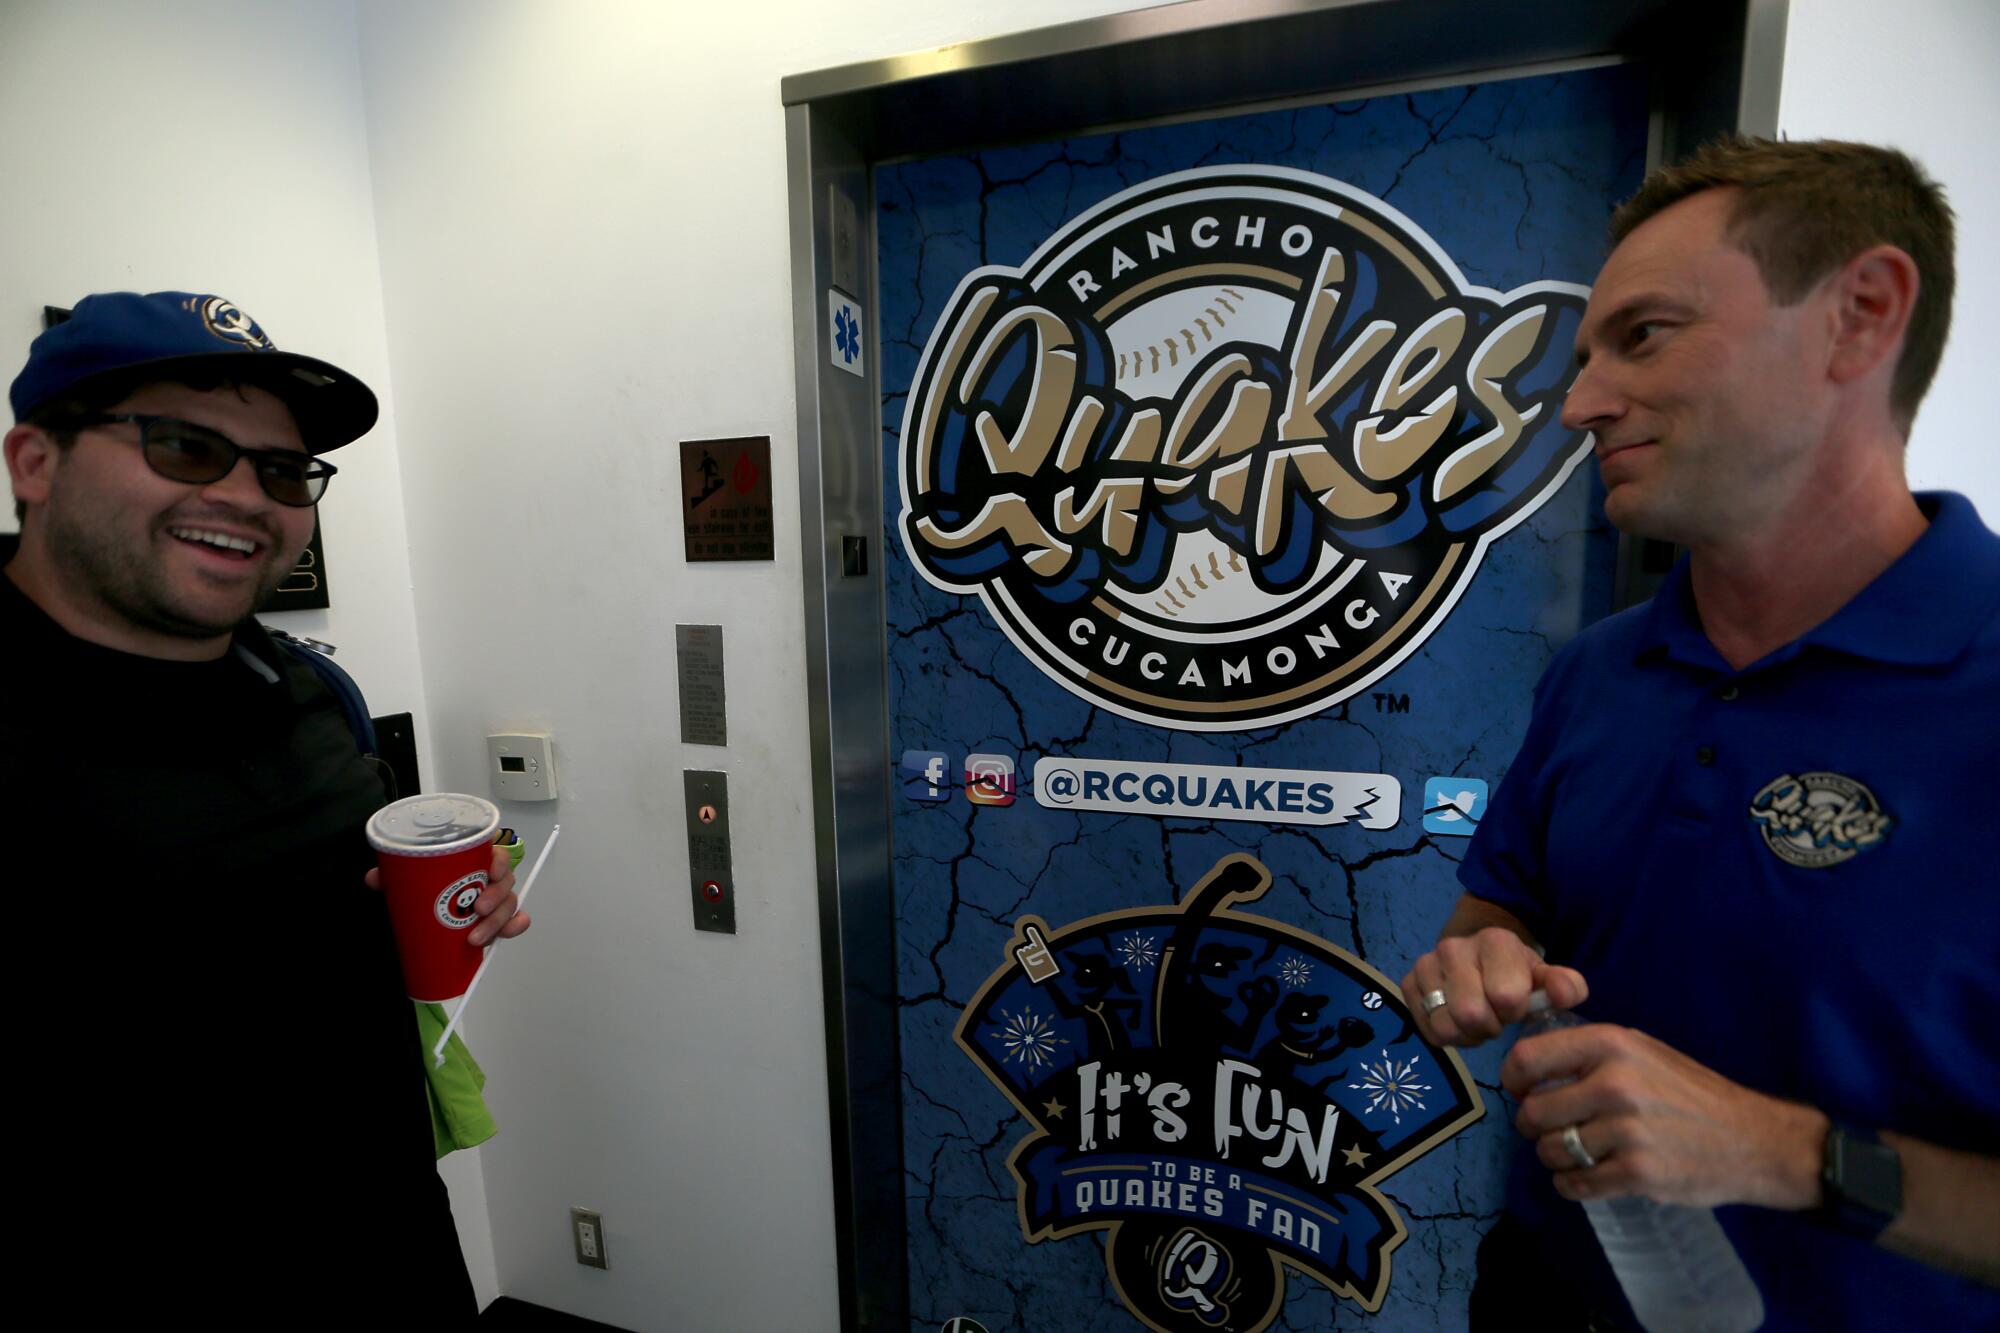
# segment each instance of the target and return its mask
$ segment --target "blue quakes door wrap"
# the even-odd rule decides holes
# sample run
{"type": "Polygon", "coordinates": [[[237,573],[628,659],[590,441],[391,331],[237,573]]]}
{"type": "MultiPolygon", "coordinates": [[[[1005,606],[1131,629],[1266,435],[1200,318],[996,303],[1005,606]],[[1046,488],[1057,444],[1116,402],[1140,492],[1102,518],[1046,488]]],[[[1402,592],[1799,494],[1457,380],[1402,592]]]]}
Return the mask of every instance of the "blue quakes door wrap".
{"type": "Polygon", "coordinates": [[[1515,1137],[1496,1076],[1501,1049],[1439,1053],[1417,1038],[1394,985],[1457,898],[1455,864],[1525,729],[1532,685],[1563,640],[1608,610],[1614,551],[1586,441],[1559,424],[1574,332],[1611,204],[1638,184],[1645,147],[1644,71],[1612,67],[902,163],[876,172],[890,697],[898,780],[892,820],[913,1326],[971,1317],[991,1329],[1462,1329],[1477,1242],[1496,1214],[1515,1137]]]}

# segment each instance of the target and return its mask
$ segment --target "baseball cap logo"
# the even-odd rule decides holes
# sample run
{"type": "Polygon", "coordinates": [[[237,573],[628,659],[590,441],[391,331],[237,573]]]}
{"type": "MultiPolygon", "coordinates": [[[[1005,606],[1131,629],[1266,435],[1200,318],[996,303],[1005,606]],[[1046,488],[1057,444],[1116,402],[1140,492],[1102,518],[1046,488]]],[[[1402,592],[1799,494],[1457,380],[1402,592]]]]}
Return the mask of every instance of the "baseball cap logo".
{"type": "Polygon", "coordinates": [[[254,321],[234,303],[218,296],[200,298],[196,311],[211,334],[226,341],[237,343],[258,351],[275,350],[275,345],[254,321]]]}

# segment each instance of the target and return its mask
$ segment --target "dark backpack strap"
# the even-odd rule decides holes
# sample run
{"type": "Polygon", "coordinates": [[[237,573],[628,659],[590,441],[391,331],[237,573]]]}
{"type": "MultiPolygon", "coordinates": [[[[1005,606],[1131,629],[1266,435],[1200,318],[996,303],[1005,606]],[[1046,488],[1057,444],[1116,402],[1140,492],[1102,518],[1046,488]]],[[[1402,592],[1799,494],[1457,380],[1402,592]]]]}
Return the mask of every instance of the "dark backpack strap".
{"type": "Polygon", "coordinates": [[[377,740],[373,723],[361,691],[351,676],[326,653],[318,650],[307,642],[280,631],[266,627],[271,639],[287,652],[310,667],[337,701],[363,756],[375,756],[377,749],[377,740]]]}

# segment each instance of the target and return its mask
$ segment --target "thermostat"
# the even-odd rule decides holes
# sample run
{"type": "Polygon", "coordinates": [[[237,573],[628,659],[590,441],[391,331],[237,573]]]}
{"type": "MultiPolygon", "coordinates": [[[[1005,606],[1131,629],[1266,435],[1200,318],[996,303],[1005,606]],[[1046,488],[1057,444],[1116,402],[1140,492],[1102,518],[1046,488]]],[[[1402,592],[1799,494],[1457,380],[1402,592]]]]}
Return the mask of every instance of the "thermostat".
{"type": "Polygon", "coordinates": [[[555,799],[558,795],[557,782],[552,753],[552,737],[545,734],[506,734],[488,736],[487,741],[495,796],[501,799],[515,801],[538,801],[555,799]]]}

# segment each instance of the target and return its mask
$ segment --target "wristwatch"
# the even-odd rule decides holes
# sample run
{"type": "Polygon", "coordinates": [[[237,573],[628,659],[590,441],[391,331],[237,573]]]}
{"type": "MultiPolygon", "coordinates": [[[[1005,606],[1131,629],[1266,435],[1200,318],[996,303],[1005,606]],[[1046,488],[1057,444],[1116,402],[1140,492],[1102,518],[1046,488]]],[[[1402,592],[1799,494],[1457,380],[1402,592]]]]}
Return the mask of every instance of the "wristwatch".
{"type": "Polygon", "coordinates": [[[1875,1133],[1832,1121],[1823,1146],[1821,1177],[1823,1200],[1815,1215],[1824,1224],[1856,1238],[1872,1242],[1901,1214],[1903,1205],[1901,1159],[1895,1149],[1883,1143],[1875,1133]]]}

